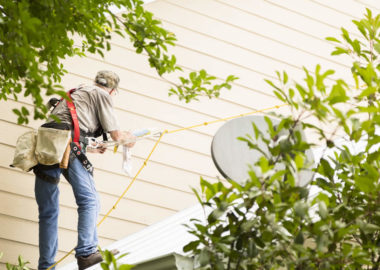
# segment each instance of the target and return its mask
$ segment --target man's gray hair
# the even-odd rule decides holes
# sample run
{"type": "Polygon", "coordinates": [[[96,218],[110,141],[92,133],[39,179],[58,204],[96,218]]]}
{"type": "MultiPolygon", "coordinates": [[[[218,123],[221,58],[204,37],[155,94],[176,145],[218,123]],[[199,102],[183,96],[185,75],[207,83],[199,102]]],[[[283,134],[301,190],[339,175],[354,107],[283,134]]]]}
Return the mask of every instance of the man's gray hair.
{"type": "Polygon", "coordinates": [[[98,72],[95,78],[95,83],[106,87],[112,89],[117,89],[118,85],[120,80],[118,75],[115,73],[111,71],[105,70],[103,70],[98,72]]]}

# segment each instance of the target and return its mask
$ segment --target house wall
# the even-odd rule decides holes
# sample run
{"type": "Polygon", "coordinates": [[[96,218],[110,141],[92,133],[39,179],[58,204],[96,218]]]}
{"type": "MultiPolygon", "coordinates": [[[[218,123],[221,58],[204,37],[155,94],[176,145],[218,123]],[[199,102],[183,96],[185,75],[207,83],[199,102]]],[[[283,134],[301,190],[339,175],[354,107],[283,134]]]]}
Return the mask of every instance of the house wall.
{"type": "MultiPolygon", "coordinates": [[[[165,27],[177,35],[178,45],[170,51],[177,56],[178,62],[185,72],[204,68],[211,74],[223,79],[230,74],[240,77],[231,91],[224,91],[220,98],[214,100],[202,99],[198,102],[187,104],[167,95],[170,84],[165,80],[176,81],[177,73],[160,78],[149,66],[144,55],[136,55],[128,41],[116,36],[112,42],[112,51],[103,59],[97,56],[68,59],[64,63],[68,73],[63,79],[62,84],[67,90],[81,83],[90,83],[98,70],[111,69],[121,76],[120,93],[115,99],[116,112],[124,129],[131,130],[152,127],[171,130],[281,104],[272,94],[264,79],[275,79],[275,70],[287,70],[291,77],[298,79],[303,75],[302,66],[312,68],[319,63],[323,69],[336,69],[335,77],[349,78],[350,59],[343,57],[330,57],[332,45],[323,39],[327,36],[338,36],[341,25],[353,33],[351,20],[360,18],[368,5],[375,13],[380,11],[380,4],[374,0],[291,0],[286,1],[266,0],[158,0],[145,6],[163,21],[165,27]]],[[[146,167],[118,206],[99,228],[100,245],[104,246],[139,230],[196,203],[196,199],[190,188],[198,186],[200,176],[213,180],[219,175],[211,160],[210,147],[213,135],[223,123],[219,123],[171,134],[165,135],[146,167]]],[[[38,258],[38,228],[37,209],[34,197],[34,178],[32,174],[10,168],[17,137],[26,131],[39,126],[42,121],[33,121],[27,125],[19,126],[11,109],[22,106],[33,108],[28,98],[18,100],[0,101],[0,206],[0,250],[5,253],[1,260],[0,269],[5,269],[4,262],[16,262],[20,253],[35,269],[38,258]]],[[[103,155],[88,154],[95,167],[95,179],[101,200],[101,217],[108,211],[131,180],[121,170],[122,157],[120,151],[116,155],[110,151],[103,155]]],[[[60,185],[59,251],[57,257],[61,257],[74,247],[76,242],[76,207],[70,185],[62,178],[60,185]]],[[[147,140],[137,143],[133,150],[133,170],[135,174],[149,153],[155,141],[147,140]]],[[[286,112],[285,108],[278,111],[286,112]]]]}

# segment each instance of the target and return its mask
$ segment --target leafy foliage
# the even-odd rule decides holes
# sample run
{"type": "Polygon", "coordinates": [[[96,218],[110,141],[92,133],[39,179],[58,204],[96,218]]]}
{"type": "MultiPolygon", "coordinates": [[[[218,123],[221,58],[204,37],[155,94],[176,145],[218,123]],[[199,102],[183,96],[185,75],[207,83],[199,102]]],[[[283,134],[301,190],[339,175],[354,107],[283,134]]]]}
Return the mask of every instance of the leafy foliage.
{"type": "Polygon", "coordinates": [[[188,78],[180,77],[179,78],[182,84],[176,85],[169,90],[169,95],[177,95],[181,101],[183,98],[187,103],[193,100],[198,100],[198,96],[206,96],[211,99],[212,98],[216,98],[220,96],[220,90],[224,88],[231,89],[231,83],[239,78],[232,75],[228,76],[223,83],[211,86],[211,82],[217,79],[216,77],[208,74],[206,70],[203,69],[198,72],[191,72],[188,78]]]}
{"type": "MultiPolygon", "coordinates": [[[[6,269],[9,270],[29,270],[29,269],[26,265],[30,263],[27,260],[26,262],[22,259],[21,255],[19,256],[18,257],[18,265],[13,265],[9,263],[6,263],[6,269]]],[[[3,255],[3,252],[0,252],[0,260],[3,255]]]]}
{"type": "Polygon", "coordinates": [[[112,270],[110,269],[117,270],[129,270],[133,268],[135,266],[127,264],[122,264],[118,263],[119,260],[127,255],[127,253],[119,255],[120,256],[116,257],[108,250],[104,250],[104,251],[100,249],[101,255],[102,253],[103,261],[100,265],[103,270],[112,270]]]}
{"type": "Polygon", "coordinates": [[[351,73],[356,85],[355,89],[342,79],[333,79],[334,70],[325,71],[318,65],[313,72],[306,69],[304,82],[290,82],[286,72],[277,73],[279,82],[266,81],[274,88],[275,95],[290,106],[293,115],[280,117],[281,121],[278,125],[273,124],[271,119],[267,117],[268,131],[266,135],[253,124],[253,135],[241,138],[250,148],[260,151],[262,155],[249,171],[249,179],[244,183],[238,183],[230,179],[226,182],[211,183],[201,178],[202,194],[196,194],[207,215],[207,222],[193,220],[188,231],[197,238],[183,248],[196,256],[197,269],[380,269],[380,163],[379,159],[380,125],[380,58],[380,15],[374,16],[368,9],[365,18],[359,21],[353,21],[362,35],[362,39],[352,39],[347,31],[342,27],[342,40],[326,38],[336,44],[333,55],[346,54],[353,57],[351,73]],[[322,158],[313,166],[307,162],[305,152],[315,146],[303,140],[298,128],[311,132],[315,132],[324,146],[322,158]],[[297,180],[301,170],[313,171],[312,182],[303,186],[299,185],[297,180]],[[317,195],[313,197],[308,193],[312,187],[318,189],[317,195]],[[265,142],[265,149],[259,149],[258,140],[265,142]],[[287,134],[286,139],[278,140],[280,134],[287,134]],[[310,122],[310,117],[316,120],[310,122]],[[321,127],[328,126],[328,130],[321,127]]]}
{"type": "MultiPolygon", "coordinates": [[[[42,94],[51,95],[57,94],[66,98],[66,94],[60,85],[61,77],[67,72],[62,65],[62,59],[76,55],[83,56],[87,53],[95,53],[103,56],[104,52],[111,49],[111,34],[115,33],[123,37],[129,37],[137,53],[146,53],[151,67],[155,69],[160,76],[181,69],[177,64],[176,56],[168,54],[168,46],[174,46],[176,39],[174,34],[161,27],[161,22],[153,17],[152,13],[144,10],[142,0],[127,0],[53,1],[43,0],[39,1],[25,0],[16,1],[0,0],[0,75],[0,99],[6,100],[10,97],[17,100],[20,95],[31,96],[35,106],[33,115],[35,119],[45,119],[48,110],[43,101],[42,94]],[[116,16],[110,9],[110,5],[126,10],[121,16],[116,16]],[[82,42],[80,46],[74,44],[73,36],[78,36],[82,42]]],[[[200,92],[205,90],[203,83],[209,84],[211,76],[203,77],[204,71],[200,71],[200,80],[190,80],[194,83],[190,89],[184,85],[172,83],[179,89],[185,90],[171,93],[189,101],[195,98],[193,91],[200,92]]],[[[230,84],[233,80],[231,76],[227,81],[210,87],[207,94],[217,96],[221,88],[230,88],[230,84]]],[[[20,109],[13,110],[18,117],[18,124],[28,123],[30,114],[25,106],[20,109]]]]}

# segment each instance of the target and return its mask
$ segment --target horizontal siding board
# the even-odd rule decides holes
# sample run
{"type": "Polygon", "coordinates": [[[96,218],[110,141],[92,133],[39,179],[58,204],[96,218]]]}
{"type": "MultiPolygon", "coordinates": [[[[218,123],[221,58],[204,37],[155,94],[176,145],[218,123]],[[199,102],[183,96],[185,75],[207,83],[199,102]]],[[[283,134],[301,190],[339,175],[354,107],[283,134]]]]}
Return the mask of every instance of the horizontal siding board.
{"type": "MultiPolygon", "coordinates": [[[[325,8],[334,10],[336,12],[344,14],[349,17],[353,19],[361,19],[366,11],[365,10],[365,5],[361,4],[358,2],[354,0],[336,0],[332,1],[324,0],[309,0],[317,5],[321,5],[325,8]]],[[[379,2],[377,3],[378,7],[380,7],[379,2]]]]}
{"type": "MultiPolygon", "coordinates": [[[[32,245],[21,242],[11,241],[5,238],[0,238],[0,246],[4,254],[0,261],[3,263],[9,262],[9,263],[18,265],[18,256],[21,255],[24,260],[31,262],[27,266],[33,269],[37,269],[38,257],[38,245],[32,245]]],[[[57,258],[63,257],[66,253],[59,250],[57,253],[57,258]]],[[[74,255],[69,255],[65,262],[73,261],[75,259],[74,255]]]]}
{"type": "MultiPolygon", "coordinates": [[[[234,92],[235,88],[230,91],[225,90],[222,94],[227,93],[226,97],[234,97],[234,103],[238,102],[249,108],[262,108],[264,104],[273,104],[274,100],[271,96],[272,95],[272,91],[264,81],[264,77],[270,78],[274,78],[274,70],[269,74],[265,74],[261,72],[258,74],[251,70],[246,70],[242,64],[237,66],[231,63],[231,69],[228,69],[229,64],[216,58],[183,48],[180,45],[172,49],[172,52],[176,54],[179,64],[186,62],[187,66],[191,67],[195,70],[199,70],[205,67],[209,72],[209,73],[219,77],[224,78],[231,74],[239,75],[240,80],[236,81],[243,87],[255,87],[256,90],[251,93],[240,87],[234,92]],[[257,95],[261,94],[256,91],[261,91],[264,96],[260,96],[263,103],[257,103],[257,95]],[[244,93],[245,96],[240,97],[240,93],[244,93]],[[246,78],[249,79],[249,84],[246,83],[246,78]],[[239,71],[240,67],[244,70],[239,71]],[[247,74],[245,78],[243,74],[247,74]]],[[[143,55],[137,55],[133,52],[128,50],[120,50],[118,54],[113,53],[115,50],[105,55],[105,61],[125,67],[132,70],[144,70],[144,73],[151,69],[145,64],[147,62],[143,55]],[[133,63],[139,63],[136,65],[133,63]]],[[[119,45],[125,41],[114,35],[114,42],[119,45]]],[[[177,78],[176,75],[167,75],[168,78],[177,78]]],[[[166,96],[168,87],[164,88],[164,93],[166,96]]],[[[126,80],[126,83],[131,82],[132,84],[132,80],[126,80]]],[[[210,108],[207,112],[214,112],[210,108]]],[[[223,109],[224,113],[230,111],[223,109]]],[[[192,106],[184,104],[183,106],[192,106]]],[[[98,69],[94,69],[93,73],[98,69]]],[[[120,84],[122,86],[123,79],[120,84]]],[[[157,89],[154,85],[153,89],[157,89]]],[[[210,104],[214,103],[210,100],[210,104]]],[[[201,103],[198,103],[201,107],[201,103]]]]}
{"type": "MultiPolygon", "coordinates": [[[[8,99],[7,101],[1,100],[0,101],[1,112],[0,119],[8,122],[12,124],[14,123],[17,124],[17,115],[11,111],[14,109],[21,109],[22,106],[26,107],[30,112],[33,108],[31,104],[19,102],[13,101],[15,100],[8,99]]],[[[32,128],[36,129],[44,123],[46,121],[38,120],[33,120],[28,123],[28,125],[23,124],[19,126],[24,127],[31,129],[32,128]]],[[[0,130],[0,139],[10,135],[15,137],[14,140],[16,141],[17,137],[11,133],[12,129],[2,129],[4,130],[0,130]]]]}
{"type": "MultiPolygon", "coordinates": [[[[133,69],[133,65],[127,69],[125,64],[124,66],[109,66],[113,69],[120,75],[121,79],[119,86],[119,89],[139,95],[149,99],[155,99],[170,104],[177,105],[179,109],[187,109],[204,114],[209,117],[219,117],[227,112],[240,112],[245,105],[241,104],[240,99],[238,102],[233,99],[225,99],[219,98],[210,100],[207,98],[200,97],[201,102],[184,103],[183,101],[179,101],[177,97],[168,97],[168,91],[172,86],[166,81],[160,78],[148,76],[133,69]]],[[[91,82],[96,70],[104,65],[113,65],[112,57],[120,58],[120,53],[110,54],[112,53],[107,53],[104,60],[98,57],[89,57],[85,60],[91,61],[90,65],[99,67],[88,73],[86,78],[81,73],[80,76],[85,78],[88,82],[91,82]]],[[[115,46],[115,50],[123,50],[125,54],[124,59],[128,59],[131,57],[143,57],[141,56],[135,56],[135,53],[129,49],[118,46],[115,46]]],[[[252,92],[251,95],[258,94],[233,84],[234,86],[234,92],[238,97],[241,93],[252,92]]],[[[67,76],[62,80],[70,82],[65,85],[73,85],[70,74],[79,76],[79,73],[74,73],[72,68],[67,76]]],[[[147,58],[141,58],[140,61],[147,61],[147,58]]],[[[73,79],[79,83],[83,83],[83,81],[73,79]]],[[[176,73],[174,77],[173,81],[178,78],[176,73]]],[[[249,108],[253,108],[251,103],[248,107],[249,108]]]]}
{"type": "MultiPolygon", "coordinates": [[[[149,225],[154,223],[163,218],[175,213],[175,211],[156,206],[148,205],[133,200],[129,200],[126,196],[126,199],[121,200],[116,210],[111,213],[110,217],[111,217],[143,225],[149,225]]],[[[28,191],[28,196],[33,198],[33,176],[18,175],[14,172],[8,172],[7,174],[3,173],[4,177],[4,181],[9,181],[13,179],[17,176],[19,182],[14,184],[5,186],[0,189],[8,192],[15,189],[14,187],[21,184],[29,183],[32,189],[28,191]],[[23,183],[19,181],[23,179],[23,183]]],[[[76,209],[76,206],[73,194],[70,185],[63,181],[62,180],[59,187],[60,191],[60,203],[62,206],[69,207],[76,209]]],[[[100,216],[105,215],[108,211],[115,203],[118,197],[99,192],[101,205],[100,216]]],[[[16,191],[13,192],[23,195],[16,191]]]]}
{"type": "MultiPolygon", "coordinates": [[[[292,79],[301,81],[305,77],[305,73],[302,67],[305,67],[313,73],[317,64],[322,64],[324,70],[329,69],[335,69],[335,74],[330,78],[342,78],[352,85],[353,81],[352,77],[349,71],[350,70],[348,66],[343,69],[335,64],[313,57],[313,60],[305,60],[306,56],[293,53],[283,52],[284,55],[288,55],[289,59],[288,62],[271,57],[269,52],[264,52],[263,47],[258,47],[257,51],[254,53],[243,50],[235,50],[232,45],[226,45],[212,39],[201,39],[196,35],[192,36],[189,32],[181,36],[187,39],[183,42],[191,46],[191,40],[197,40],[200,51],[196,50],[199,54],[204,54],[234,65],[244,66],[246,68],[252,71],[257,70],[269,75],[275,75],[275,71],[281,71],[285,70],[292,79]],[[215,48],[221,48],[221,51],[215,51],[215,48]]],[[[177,53],[181,44],[173,50],[176,54],[177,53]]],[[[238,73],[234,72],[232,74],[240,77],[238,73]]],[[[277,50],[281,51],[280,46],[277,50]]],[[[272,89],[269,88],[271,94],[272,89]]],[[[262,81],[265,78],[261,78],[262,81]]]]}
{"type": "MultiPolygon", "coordinates": [[[[206,29],[210,31],[222,31],[225,27],[228,29],[228,25],[234,29],[245,31],[245,35],[259,35],[266,39],[271,40],[275,43],[280,43],[281,45],[290,46],[298,49],[307,51],[324,57],[328,57],[332,46],[321,37],[315,37],[311,36],[306,32],[300,32],[285,25],[277,23],[271,20],[273,16],[266,16],[262,13],[256,11],[257,7],[250,12],[242,6],[234,9],[231,5],[227,5],[222,2],[214,1],[209,1],[195,0],[190,2],[185,0],[166,0],[166,2],[171,4],[196,13],[222,23],[218,29],[205,25],[198,26],[199,22],[194,19],[193,23],[201,32],[206,29]]],[[[160,10],[159,14],[165,14],[164,19],[168,16],[177,16],[177,14],[168,14],[166,10],[160,10]]],[[[190,27],[187,22],[177,21],[187,27],[190,27]]],[[[185,17],[187,12],[181,10],[185,17]]],[[[155,6],[150,4],[154,10],[155,6]]]]}
{"type": "Polygon", "coordinates": [[[272,72],[269,74],[265,73],[259,68],[253,69],[239,64],[233,63],[207,55],[201,53],[193,50],[185,50],[178,46],[171,51],[177,56],[179,63],[183,63],[184,62],[186,66],[191,66],[196,70],[205,69],[211,74],[224,78],[232,74],[239,77],[239,83],[245,86],[254,88],[269,94],[272,92],[267,85],[262,79],[274,79],[274,73],[272,72]]]}
{"type": "MultiPolygon", "coordinates": [[[[209,116],[210,117],[225,117],[246,110],[250,110],[256,108],[261,108],[265,104],[272,104],[275,100],[271,92],[267,93],[254,90],[239,84],[241,79],[232,84],[232,90],[223,90],[221,93],[221,98],[209,100],[208,98],[200,98],[200,102],[192,102],[187,104],[182,101],[179,101],[177,97],[168,97],[168,90],[172,87],[160,79],[155,78],[142,75],[132,70],[127,70],[118,66],[117,67],[109,66],[120,75],[121,79],[120,86],[122,90],[129,91],[146,96],[150,96],[161,100],[162,101],[171,103],[200,112],[209,116]],[[258,94],[259,94],[263,103],[258,103],[256,100],[258,94]]],[[[173,82],[177,81],[178,75],[184,76],[191,71],[193,71],[185,68],[184,69],[187,73],[183,74],[170,74],[165,76],[173,82]]],[[[121,50],[125,50],[125,59],[133,57],[135,53],[124,48],[120,48],[121,50]]],[[[109,64],[97,58],[87,58],[90,60],[99,62],[103,65],[109,64]]],[[[96,63],[92,62],[91,65],[97,65],[96,63]]],[[[146,59],[140,59],[140,61],[146,61],[146,59]]],[[[111,58],[110,54],[105,57],[111,58]]],[[[262,77],[258,80],[263,81],[262,77]]],[[[258,85],[254,84],[255,88],[258,85]]],[[[92,74],[87,76],[94,76],[92,74]]]]}
{"type": "MultiPolygon", "coordinates": [[[[267,85],[263,82],[263,78],[274,78],[273,72],[265,73],[260,69],[253,69],[246,66],[211,56],[193,49],[185,48],[179,45],[170,49],[170,53],[175,54],[179,65],[195,70],[206,69],[208,73],[221,78],[225,78],[229,75],[233,74],[240,77],[238,83],[249,88],[255,87],[254,89],[266,92],[265,89],[268,89],[267,85]]],[[[146,62],[142,55],[136,55],[135,57],[131,51],[127,58],[123,55],[111,62],[121,65],[125,62],[125,59],[131,59],[130,63],[125,63],[126,66],[130,65],[133,66],[134,61],[139,61],[139,64],[135,67],[136,69],[147,68],[147,66],[142,64],[141,62],[146,62]]],[[[116,35],[113,40],[117,44],[118,37],[116,35]]],[[[128,51],[123,51],[124,55],[128,51]]],[[[106,59],[110,59],[110,55],[106,59]]]]}
{"type": "MultiPolygon", "coordinates": [[[[34,200],[34,176],[30,173],[25,173],[6,168],[0,167],[0,171],[4,177],[0,181],[2,185],[0,190],[11,194],[16,197],[20,196],[34,200]],[[16,180],[10,181],[10,179],[18,179],[16,180]]],[[[60,182],[60,205],[69,211],[74,210],[77,208],[70,185],[64,180],[60,182]]],[[[125,231],[126,233],[133,232],[139,228],[142,228],[149,224],[131,220],[128,220],[120,216],[111,214],[109,219],[113,220],[113,223],[116,227],[121,228],[121,221],[126,226],[125,231]]],[[[76,218],[71,221],[64,220],[64,228],[73,229],[76,222],[76,218]]],[[[35,222],[37,215],[29,213],[25,217],[35,222]],[[35,215],[35,219],[30,218],[35,215]]],[[[115,203],[120,194],[117,196],[112,196],[112,202],[115,203]]],[[[110,209],[105,209],[102,206],[103,210],[100,214],[104,214],[110,209]]],[[[124,196],[123,200],[134,201],[124,196]]],[[[36,202],[32,203],[36,206],[36,202]]],[[[113,238],[108,236],[104,237],[113,238]]]]}
{"type": "MultiPolygon", "coordinates": [[[[252,53],[241,50],[236,50],[232,45],[221,42],[214,39],[208,38],[201,39],[199,35],[189,31],[184,35],[185,30],[182,30],[177,36],[181,43],[186,45],[179,45],[173,49],[173,53],[181,56],[180,61],[186,61],[187,66],[189,62],[193,64],[194,59],[190,59],[190,51],[192,55],[196,55],[199,62],[198,67],[212,58],[224,64],[216,67],[221,70],[223,66],[229,64],[234,67],[240,67],[249,71],[255,71],[268,76],[273,75],[275,70],[286,70],[293,77],[300,77],[303,73],[301,67],[272,58],[260,53],[252,53]],[[184,49],[186,55],[180,55],[184,49]],[[214,49],[220,47],[220,51],[214,49]],[[197,41],[196,45],[191,43],[197,41]]],[[[229,74],[234,74],[243,80],[243,76],[237,71],[233,71],[229,74]]],[[[217,72],[212,72],[212,74],[216,74],[221,77],[227,77],[225,76],[221,76],[219,71],[217,72]]]]}
{"type": "MultiPolygon", "coordinates": [[[[340,30],[339,30],[342,24],[350,24],[350,19],[347,17],[342,15],[338,15],[333,18],[326,16],[331,13],[326,10],[326,14],[318,12],[313,13],[313,9],[305,9],[305,7],[309,1],[295,1],[285,2],[269,0],[255,1],[235,0],[237,1],[219,0],[215,0],[241,9],[244,8],[249,12],[255,14],[267,14],[267,17],[279,24],[285,25],[299,31],[307,33],[318,38],[323,38],[327,36],[335,36],[339,35],[340,30]],[[304,9],[305,14],[301,13],[304,9]]],[[[347,30],[353,30],[349,26],[347,30]]]]}
{"type": "MultiPolygon", "coordinates": [[[[196,199],[190,191],[186,188],[186,192],[181,190],[170,188],[166,186],[154,184],[137,179],[132,188],[127,193],[126,197],[133,200],[178,211],[190,206],[196,203],[196,199]]],[[[125,189],[130,180],[124,176],[116,174],[111,174],[105,171],[97,170],[94,174],[97,184],[98,189],[108,193],[119,196],[121,194],[121,190],[125,189]]]]}
{"type": "MultiPolygon", "coordinates": [[[[188,29],[206,36],[211,37],[228,44],[235,46],[235,50],[243,50],[254,54],[259,53],[265,55],[269,58],[273,58],[290,63],[299,67],[307,64],[309,65],[319,63],[327,67],[337,69],[344,67],[349,68],[349,66],[336,61],[329,56],[329,52],[324,56],[315,54],[312,48],[299,48],[285,44],[283,41],[280,42],[274,39],[261,35],[261,33],[268,33],[267,29],[261,28],[255,32],[249,32],[222,22],[221,20],[217,21],[209,18],[208,12],[207,16],[185,10],[179,6],[185,5],[195,7],[194,2],[183,1],[172,1],[164,7],[165,13],[161,15],[160,19],[167,21],[167,28],[172,29],[175,33],[179,33],[188,37],[187,33],[182,31],[181,27],[188,29]],[[178,20],[181,24],[177,24],[178,20]]],[[[253,25],[254,21],[248,20],[245,25],[253,25]]],[[[201,4],[198,8],[205,13],[205,9],[201,9],[201,4]]],[[[218,10],[214,8],[213,12],[218,14],[218,10]]],[[[285,31],[281,36],[287,36],[285,31]]],[[[179,41],[181,44],[181,38],[179,35],[179,41]]],[[[199,41],[201,38],[193,39],[199,41]]]]}
{"type": "MultiPolygon", "coordinates": [[[[123,66],[115,65],[119,68],[124,68],[126,67],[130,70],[135,71],[140,70],[143,68],[150,69],[141,63],[142,62],[146,62],[146,59],[144,55],[136,55],[133,50],[129,49],[121,44],[125,42],[119,37],[114,35],[113,40],[114,47],[119,47],[124,50],[125,57],[119,57],[112,62],[114,65],[116,61],[123,62],[123,60],[128,59],[132,62],[126,62],[123,66]],[[141,66],[137,66],[133,65],[134,61],[131,60],[139,61],[141,66]]],[[[184,54],[186,60],[186,53],[194,53],[194,55],[191,55],[190,59],[196,55],[197,55],[195,51],[184,49],[183,54],[175,53],[180,66],[186,71],[193,71],[202,69],[207,64],[208,56],[204,55],[207,59],[196,61],[197,65],[195,65],[191,62],[182,61],[184,54]]],[[[231,85],[237,85],[238,91],[243,90],[251,90],[255,94],[262,94],[265,96],[271,95],[271,92],[267,93],[261,89],[261,91],[258,85],[253,85],[258,88],[252,88],[252,85],[246,84],[240,79],[231,85]],[[244,89],[240,89],[241,86],[244,89]]],[[[265,74],[259,71],[253,71],[251,75],[252,79],[257,78],[257,81],[263,81],[263,77],[274,78],[272,74],[265,74]]],[[[224,70],[218,70],[221,72],[218,73],[208,70],[209,74],[211,74],[219,78],[224,78],[231,74],[239,74],[239,78],[241,73],[237,73],[236,70],[232,73],[220,73],[224,70]]],[[[186,76],[186,73],[178,73],[165,74],[165,78],[170,78],[173,83],[178,79],[178,76],[186,76]]],[[[239,105],[251,107],[254,101],[246,103],[244,100],[239,100],[239,105]]],[[[108,53],[105,60],[110,62],[112,55],[108,53]]],[[[194,102],[189,104],[183,104],[183,106],[193,106],[194,102]]],[[[174,48],[180,49],[181,49],[181,45],[174,48]]],[[[228,63],[223,63],[224,66],[228,66],[228,63]]],[[[173,53],[173,48],[171,48],[170,52],[173,53]]],[[[221,64],[217,64],[216,67],[221,66],[221,64]]],[[[170,98],[175,100],[175,97],[170,98]]],[[[167,93],[165,91],[165,96],[167,93]]]]}
{"type": "MultiPolygon", "coordinates": [[[[183,160],[177,160],[181,163],[184,163],[182,168],[172,167],[167,164],[156,162],[150,161],[147,163],[147,167],[143,170],[139,176],[144,179],[148,179],[153,182],[157,181],[159,182],[166,183],[170,182],[172,178],[180,184],[173,185],[174,188],[176,188],[180,185],[184,185],[194,183],[194,180],[198,181],[201,172],[196,172],[192,167],[192,160],[187,163],[183,160]],[[166,176],[170,179],[165,179],[166,176]]],[[[99,155],[92,155],[91,159],[96,167],[106,170],[118,172],[120,171],[121,163],[121,157],[119,153],[116,155],[106,152],[103,157],[99,155]]],[[[132,161],[133,171],[133,175],[143,164],[144,160],[135,157],[132,161]]],[[[154,155],[160,149],[158,148],[151,157],[153,161],[154,155]]],[[[213,177],[218,176],[216,175],[203,174],[203,175],[213,177]]],[[[181,157],[171,156],[172,159],[180,158],[181,157]]],[[[213,170],[215,168],[209,168],[213,170]]],[[[173,183],[168,186],[172,186],[173,183]]]]}
{"type": "MultiPolygon", "coordinates": [[[[355,27],[351,22],[352,19],[358,19],[353,16],[333,8],[324,6],[309,0],[295,0],[291,1],[285,5],[282,1],[268,0],[264,0],[270,4],[282,7],[302,15],[306,18],[310,18],[323,24],[329,25],[331,28],[335,28],[339,29],[343,25],[347,25],[347,30],[354,32],[355,27]]],[[[350,5],[350,0],[345,1],[346,5],[350,5]]]]}
{"type": "MultiPolygon", "coordinates": [[[[143,205],[154,208],[160,207],[169,211],[177,211],[193,204],[195,199],[190,193],[179,192],[173,189],[161,188],[157,189],[155,185],[147,184],[145,186],[151,186],[151,191],[139,187],[144,187],[137,180],[128,194],[122,199],[128,201],[132,201],[139,205],[143,205]],[[149,192],[155,192],[156,195],[152,199],[149,192]],[[169,195],[173,197],[165,198],[161,193],[169,195]]],[[[3,176],[0,181],[2,183],[1,190],[14,194],[34,199],[34,175],[31,173],[26,173],[12,169],[0,167],[0,171],[3,176]]],[[[75,201],[69,184],[62,177],[60,182],[61,196],[60,201],[62,205],[68,208],[76,209],[75,201]]],[[[110,185],[109,180],[110,179],[97,177],[95,178],[96,184],[100,193],[113,197],[109,199],[114,204],[129,183],[127,180],[124,184],[116,185],[120,189],[114,194],[108,194],[99,188],[107,184],[110,185]]],[[[129,221],[138,225],[148,225],[140,223],[129,218],[129,221]]],[[[102,207],[105,213],[107,209],[102,207]]],[[[128,220],[124,218],[123,220],[128,220]]]]}
{"type": "Polygon", "coordinates": [[[362,4],[366,7],[370,8],[371,9],[376,9],[374,10],[380,11],[379,2],[376,0],[353,0],[356,2],[360,4],[362,4]]]}
{"type": "MultiPolygon", "coordinates": [[[[7,226],[2,226],[2,229],[0,231],[0,238],[7,239],[31,245],[38,245],[38,223],[36,222],[30,221],[23,219],[16,218],[0,214],[0,224],[7,224],[7,226]]],[[[58,249],[61,251],[67,252],[71,250],[76,245],[77,241],[77,233],[73,231],[61,228],[58,232],[59,241],[59,245],[58,249]]],[[[99,243],[102,247],[110,244],[114,241],[100,237],[99,238],[99,243]]]]}
{"type": "MultiPolygon", "coordinates": [[[[168,97],[168,91],[171,86],[166,82],[161,79],[144,75],[137,72],[143,69],[144,73],[148,72],[151,68],[143,64],[147,62],[146,58],[142,55],[136,55],[134,52],[127,49],[114,46],[111,52],[106,53],[104,60],[99,57],[91,57],[81,60],[85,64],[92,68],[86,69],[85,73],[81,70],[76,71],[75,67],[70,69],[70,73],[80,73],[85,75],[90,81],[98,69],[105,68],[111,63],[114,64],[120,62],[118,66],[108,66],[120,75],[121,79],[120,85],[121,89],[136,93],[150,99],[155,98],[167,103],[171,103],[179,106],[181,111],[186,108],[205,114],[209,117],[224,117],[233,114],[243,112],[263,105],[254,100],[258,93],[233,84],[233,88],[231,91],[223,90],[221,96],[227,100],[218,99],[214,100],[209,100],[206,98],[201,98],[201,102],[194,102],[186,104],[182,101],[178,101],[177,97],[168,97]],[[230,105],[228,100],[235,103],[230,105]],[[223,93],[230,93],[224,97],[223,93]],[[134,65],[137,61],[139,65],[134,65]]],[[[72,86],[71,76],[63,79],[64,85],[72,86]]],[[[166,75],[164,76],[176,82],[178,73],[174,75],[166,75]]],[[[273,103],[273,98],[262,96],[263,101],[268,103],[267,99],[270,98],[269,103],[273,103]]],[[[66,62],[67,66],[75,62],[75,58],[66,62]]],[[[262,76],[257,79],[263,81],[262,76]]],[[[76,82],[81,83],[81,81],[75,80],[76,82]]],[[[181,61],[180,56],[177,61],[181,61]]],[[[114,39],[118,40],[116,35],[114,39]]],[[[222,77],[226,78],[227,74],[222,77]]],[[[240,83],[240,79],[236,82],[240,83]]],[[[152,114],[153,117],[157,114],[152,114]]],[[[186,74],[180,74],[183,76],[186,74]]]]}
{"type": "MultiPolygon", "coordinates": [[[[5,188],[6,191],[0,191],[0,212],[1,214],[16,218],[23,218],[21,219],[34,222],[38,222],[38,216],[37,205],[33,196],[19,195],[9,192],[10,188],[5,188]]],[[[116,219],[111,217],[112,222],[106,223],[98,229],[100,237],[115,241],[121,238],[138,231],[146,227],[146,225],[129,222],[125,220],[116,219]]],[[[59,223],[59,227],[68,230],[75,232],[77,231],[77,210],[73,207],[68,207],[61,205],[60,208],[59,223]]],[[[26,184],[32,181],[27,181],[23,184],[26,184]]]]}

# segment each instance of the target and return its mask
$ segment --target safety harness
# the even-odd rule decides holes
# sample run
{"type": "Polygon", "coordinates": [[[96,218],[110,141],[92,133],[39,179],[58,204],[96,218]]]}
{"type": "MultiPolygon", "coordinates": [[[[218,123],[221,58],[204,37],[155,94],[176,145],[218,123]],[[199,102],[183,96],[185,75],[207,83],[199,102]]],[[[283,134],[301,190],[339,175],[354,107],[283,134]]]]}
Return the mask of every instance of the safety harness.
{"type": "Polygon", "coordinates": [[[77,90],[75,88],[70,90],[67,94],[70,100],[66,100],[67,106],[69,110],[72,120],[73,125],[74,133],[73,139],[70,145],[71,147],[72,152],[78,159],[86,170],[92,174],[93,172],[93,167],[91,163],[83,152],[80,143],[80,131],[78,119],[75,106],[71,97],[71,94],[77,90]]]}

